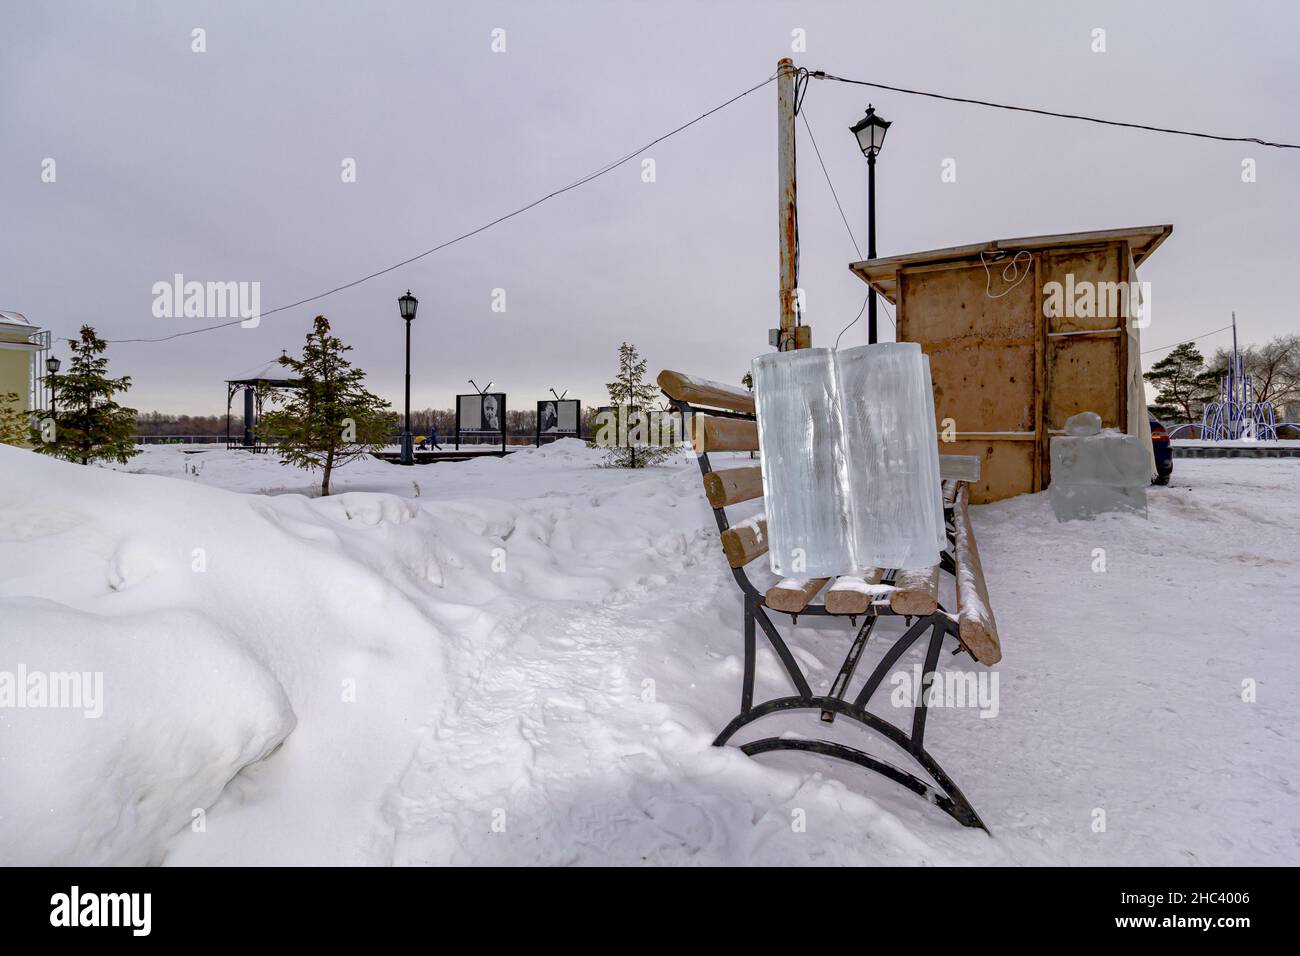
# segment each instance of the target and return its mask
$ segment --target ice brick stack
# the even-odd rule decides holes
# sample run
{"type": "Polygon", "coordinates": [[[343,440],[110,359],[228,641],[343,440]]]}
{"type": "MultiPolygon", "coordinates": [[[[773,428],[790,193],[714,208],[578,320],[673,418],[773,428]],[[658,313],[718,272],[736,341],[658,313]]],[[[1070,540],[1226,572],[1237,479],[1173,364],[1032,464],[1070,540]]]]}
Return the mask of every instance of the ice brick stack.
{"type": "Polygon", "coordinates": [[[934,565],[945,542],[935,422],[928,360],[915,343],[889,343],[844,350],[809,349],[763,355],[754,360],[753,367],[772,571],[781,575],[807,578],[828,577],[870,567],[895,568],[928,567],[934,565]]]}
{"type": "Polygon", "coordinates": [[[1057,520],[1087,519],[1101,513],[1116,511],[1146,512],[1146,491],[1151,479],[1149,438],[1126,435],[1114,429],[1101,429],[1101,420],[1095,413],[1085,412],[1068,419],[1064,436],[1053,437],[1051,444],[1051,480],[1049,495],[1057,520]]]}

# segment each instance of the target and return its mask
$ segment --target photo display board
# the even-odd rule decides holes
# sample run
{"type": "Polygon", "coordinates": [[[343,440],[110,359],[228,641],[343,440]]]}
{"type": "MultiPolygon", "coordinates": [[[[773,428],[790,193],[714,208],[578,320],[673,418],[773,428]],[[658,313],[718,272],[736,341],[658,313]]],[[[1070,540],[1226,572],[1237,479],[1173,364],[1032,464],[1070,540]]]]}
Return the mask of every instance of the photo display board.
{"type": "Polygon", "coordinates": [[[474,435],[483,434],[503,434],[506,420],[506,393],[484,393],[484,394],[457,395],[457,426],[458,434],[474,435]]]}
{"type": "Polygon", "coordinates": [[[537,401],[537,431],[538,445],[546,438],[554,439],[561,437],[580,437],[581,427],[581,402],[575,399],[554,399],[537,401]]]}

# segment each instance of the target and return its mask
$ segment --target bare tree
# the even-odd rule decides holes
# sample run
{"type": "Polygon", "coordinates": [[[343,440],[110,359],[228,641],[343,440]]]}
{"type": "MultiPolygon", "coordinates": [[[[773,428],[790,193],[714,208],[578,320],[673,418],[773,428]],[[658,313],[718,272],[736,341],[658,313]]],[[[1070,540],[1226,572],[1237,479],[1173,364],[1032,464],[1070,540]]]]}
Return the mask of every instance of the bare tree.
{"type": "MultiPolygon", "coordinates": [[[[1261,346],[1252,346],[1241,350],[1245,372],[1254,379],[1256,401],[1271,401],[1277,407],[1294,407],[1300,403],[1300,335],[1290,334],[1277,337],[1261,346]]],[[[1211,369],[1216,378],[1226,374],[1231,353],[1223,349],[1218,349],[1211,364],[1211,369]]]]}

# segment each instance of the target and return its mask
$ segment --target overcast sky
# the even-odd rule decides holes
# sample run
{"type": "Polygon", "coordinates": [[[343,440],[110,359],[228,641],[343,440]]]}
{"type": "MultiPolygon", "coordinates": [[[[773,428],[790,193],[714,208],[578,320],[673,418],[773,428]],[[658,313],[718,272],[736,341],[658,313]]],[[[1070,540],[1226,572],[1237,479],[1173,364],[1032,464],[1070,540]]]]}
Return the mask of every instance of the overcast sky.
{"type": "MultiPolygon", "coordinates": [[[[140,2],[71,3],[0,0],[0,305],[64,336],[89,322],[106,338],[164,335],[211,322],[152,316],[153,284],[181,272],[188,280],[260,282],[263,311],[317,293],[404,259],[569,183],[768,77],[786,54],[802,66],[883,83],[1158,125],[1300,142],[1300,7],[1293,3],[656,3],[140,2]],[[193,29],[206,30],[206,53],[191,52],[193,29]],[[805,30],[807,52],[791,53],[794,29],[805,30]],[[1092,52],[1094,28],[1106,30],[1106,52],[1092,52]],[[357,182],[341,181],[346,158],[356,160],[357,182]],[[493,29],[505,30],[506,52],[492,52],[493,29]],[[44,159],[55,159],[56,182],[42,182],[44,159]]],[[[463,243],[327,299],[266,317],[259,326],[109,348],[114,370],[134,377],[129,403],[143,410],[222,412],[225,380],[299,347],[315,313],[326,313],[382,396],[400,402],[403,333],[395,299],[409,286],[421,300],[413,343],[413,405],[448,407],[469,378],[508,392],[511,408],[529,408],[552,387],[599,405],[623,339],[639,345],[652,375],[665,366],[737,382],[777,321],[776,91],[772,84],[649,151],[657,179],[643,183],[640,159],[463,243]],[[493,289],[506,290],[506,312],[492,312],[493,289]]],[[[866,164],[847,130],[870,101],[893,125],[878,165],[878,246],[881,256],[998,238],[1170,222],[1176,231],[1140,272],[1152,284],[1153,318],[1145,349],[1226,325],[1234,308],[1247,342],[1295,331],[1300,152],[1148,134],[814,81],[803,104],[846,212],[865,250],[866,164]],[[1256,159],[1257,182],[1242,183],[1242,159],[1256,159]],[[956,159],[957,182],[941,182],[941,163],[956,159]]],[[[827,345],[860,308],[865,287],[846,268],[856,255],[801,127],[799,177],[802,278],[815,345],[827,345]]],[[[865,318],[841,343],[865,342],[865,318]]],[[[1201,341],[1208,353],[1227,336],[1201,341]]]]}

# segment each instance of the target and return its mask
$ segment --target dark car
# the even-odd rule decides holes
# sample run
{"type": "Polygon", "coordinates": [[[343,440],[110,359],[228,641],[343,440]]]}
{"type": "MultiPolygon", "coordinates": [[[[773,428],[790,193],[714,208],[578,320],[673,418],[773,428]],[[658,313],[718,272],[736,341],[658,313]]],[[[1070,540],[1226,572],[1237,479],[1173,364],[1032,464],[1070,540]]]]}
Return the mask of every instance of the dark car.
{"type": "Polygon", "coordinates": [[[1159,485],[1168,485],[1170,480],[1173,468],[1173,458],[1172,449],[1169,437],[1162,423],[1153,416],[1149,416],[1149,420],[1157,472],[1157,476],[1153,479],[1153,483],[1159,485]]]}

